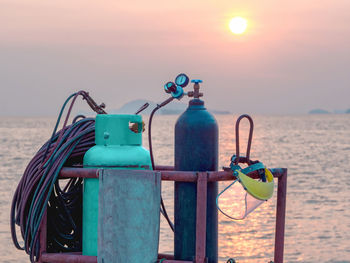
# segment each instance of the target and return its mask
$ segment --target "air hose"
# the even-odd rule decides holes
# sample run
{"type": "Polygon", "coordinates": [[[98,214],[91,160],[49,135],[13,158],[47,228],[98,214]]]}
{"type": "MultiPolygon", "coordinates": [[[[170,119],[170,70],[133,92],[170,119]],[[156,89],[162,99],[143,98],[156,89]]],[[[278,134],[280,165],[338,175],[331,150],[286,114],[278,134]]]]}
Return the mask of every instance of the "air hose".
{"type": "MultiPolygon", "coordinates": [[[[169,98],[160,104],[157,105],[152,111],[150,115],[149,121],[148,138],[150,154],[152,167],[152,170],[156,169],[155,168],[154,158],[152,144],[152,134],[151,130],[153,117],[156,112],[157,111],[162,107],[166,105],[171,102],[174,98],[175,97],[171,97],[169,98]]],[[[167,213],[163,200],[162,196],[161,199],[161,210],[160,210],[162,214],[168,223],[169,226],[172,230],[174,233],[174,225],[171,221],[167,213]]]]}
{"type": "Polygon", "coordinates": [[[83,116],[77,116],[69,126],[67,124],[72,108],[78,96],[83,96],[94,110],[100,113],[104,113],[103,109],[98,106],[84,91],[80,91],[69,96],[63,105],[58,118],[50,140],[43,145],[28,165],[18,185],[13,198],[11,209],[11,231],[13,243],[18,249],[25,250],[30,257],[31,262],[35,262],[38,259],[40,247],[39,238],[39,230],[46,212],[48,213],[48,218],[47,251],[51,250],[57,252],[66,252],[81,251],[81,234],[82,182],[82,178],[72,178],[64,185],[57,180],[61,168],[65,165],[81,164],[85,152],[91,147],[95,145],[94,140],[95,135],[94,128],[95,122],[93,118],[86,118],[83,116]],[[61,131],[56,132],[64,110],[70,99],[71,103],[61,131]],[[16,231],[16,224],[19,226],[21,235],[24,242],[22,246],[19,243],[16,231]]]}

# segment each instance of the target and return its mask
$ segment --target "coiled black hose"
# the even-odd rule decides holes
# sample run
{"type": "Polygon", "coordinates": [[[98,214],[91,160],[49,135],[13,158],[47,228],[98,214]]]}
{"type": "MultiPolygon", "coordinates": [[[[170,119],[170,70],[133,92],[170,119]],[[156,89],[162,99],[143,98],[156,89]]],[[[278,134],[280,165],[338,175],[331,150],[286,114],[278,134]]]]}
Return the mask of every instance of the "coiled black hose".
{"type": "Polygon", "coordinates": [[[75,101],[78,96],[86,94],[83,90],[71,95],[65,102],[62,108],[52,135],[51,139],[45,143],[30,162],[27,167],[19,183],[14,195],[11,208],[11,232],[14,245],[19,249],[25,250],[30,257],[31,262],[35,262],[39,255],[40,244],[39,243],[39,230],[43,220],[44,214],[48,213],[48,223],[47,247],[48,251],[62,252],[81,251],[81,239],[82,179],[76,178],[68,179],[68,182],[64,185],[57,180],[61,168],[66,164],[81,163],[85,152],[94,145],[94,139],[95,135],[94,131],[95,121],[91,118],[84,118],[78,121],[76,120],[83,116],[77,116],[71,125],[67,125],[68,119],[75,101]],[[62,130],[57,132],[57,130],[65,105],[72,99],[62,130]],[[16,232],[16,224],[19,226],[21,235],[24,242],[23,246],[20,246],[16,232]]]}

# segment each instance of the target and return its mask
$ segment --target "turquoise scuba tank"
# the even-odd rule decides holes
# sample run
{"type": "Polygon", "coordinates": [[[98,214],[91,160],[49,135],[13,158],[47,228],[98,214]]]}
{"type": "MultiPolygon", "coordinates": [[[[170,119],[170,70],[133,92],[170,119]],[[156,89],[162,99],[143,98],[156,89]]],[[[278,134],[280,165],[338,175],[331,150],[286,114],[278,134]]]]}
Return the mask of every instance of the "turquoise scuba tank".
{"type": "MultiPolygon", "coordinates": [[[[149,151],[142,147],[142,135],[143,125],[141,116],[137,115],[112,115],[102,114],[96,116],[95,131],[95,141],[96,145],[88,150],[84,157],[84,168],[128,169],[151,169],[151,164],[149,151]]],[[[83,218],[82,249],[83,255],[97,256],[98,246],[98,213],[99,209],[98,205],[99,201],[99,179],[93,178],[84,178],[83,205],[83,218]]],[[[138,187],[138,184],[133,187],[138,187]]]]}

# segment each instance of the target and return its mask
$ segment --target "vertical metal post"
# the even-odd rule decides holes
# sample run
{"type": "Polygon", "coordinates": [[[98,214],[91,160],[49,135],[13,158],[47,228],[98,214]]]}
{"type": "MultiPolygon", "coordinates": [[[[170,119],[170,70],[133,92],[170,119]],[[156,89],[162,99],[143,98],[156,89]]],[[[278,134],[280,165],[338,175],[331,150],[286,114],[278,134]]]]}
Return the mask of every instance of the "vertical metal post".
{"type": "Polygon", "coordinates": [[[276,220],[275,239],[275,241],[274,263],[283,263],[284,245],[285,222],[286,201],[287,187],[287,170],[285,170],[282,175],[282,176],[278,178],[277,202],[276,220]]]}
{"type": "Polygon", "coordinates": [[[47,243],[47,210],[46,210],[43,216],[41,225],[40,226],[40,248],[39,261],[37,262],[41,263],[44,262],[42,258],[43,253],[47,252],[46,251],[47,243]]]}
{"type": "Polygon", "coordinates": [[[206,247],[206,228],[207,198],[207,173],[201,172],[197,174],[197,197],[196,220],[196,250],[195,263],[205,263],[206,247]]]}

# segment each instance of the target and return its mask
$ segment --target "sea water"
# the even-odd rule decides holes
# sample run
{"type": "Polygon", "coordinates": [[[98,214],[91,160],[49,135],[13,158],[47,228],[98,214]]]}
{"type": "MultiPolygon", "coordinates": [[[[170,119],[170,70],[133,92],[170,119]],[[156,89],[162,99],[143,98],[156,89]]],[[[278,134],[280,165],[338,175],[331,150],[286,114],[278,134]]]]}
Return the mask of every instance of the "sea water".
{"type": "MultiPolygon", "coordinates": [[[[285,234],[285,262],[318,262],[341,263],[350,262],[350,115],[263,116],[252,115],[255,125],[251,156],[253,160],[259,159],[270,168],[279,167],[288,167],[286,227],[285,234]]],[[[0,262],[29,262],[28,256],[22,251],[17,250],[12,244],[10,233],[9,215],[12,196],[26,166],[35,153],[50,136],[55,120],[54,118],[38,118],[0,117],[0,262]]],[[[273,259],[275,219],[276,209],[276,188],[274,197],[258,208],[243,221],[233,221],[219,213],[219,262],[225,262],[229,258],[235,258],[238,262],[254,263],[267,262],[273,259]]],[[[174,165],[174,145],[173,132],[177,116],[156,116],[152,127],[155,162],[160,165],[174,165]]],[[[229,165],[230,156],[235,152],[234,129],[236,115],[216,115],[219,127],[219,163],[220,167],[229,165]]],[[[161,218],[160,253],[173,253],[173,235],[165,220],[161,218]]],[[[173,182],[163,182],[162,193],[168,212],[173,219],[173,182]]],[[[248,125],[242,120],[241,129],[241,152],[245,153],[248,125]]],[[[236,200],[225,199],[226,206],[236,200]]],[[[146,132],[143,146],[148,147],[146,132]]],[[[228,183],[220,183],[220,189],[224,188],[228,183]]]]}

